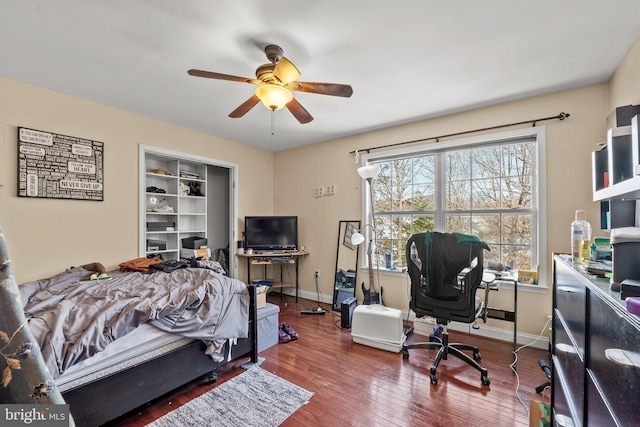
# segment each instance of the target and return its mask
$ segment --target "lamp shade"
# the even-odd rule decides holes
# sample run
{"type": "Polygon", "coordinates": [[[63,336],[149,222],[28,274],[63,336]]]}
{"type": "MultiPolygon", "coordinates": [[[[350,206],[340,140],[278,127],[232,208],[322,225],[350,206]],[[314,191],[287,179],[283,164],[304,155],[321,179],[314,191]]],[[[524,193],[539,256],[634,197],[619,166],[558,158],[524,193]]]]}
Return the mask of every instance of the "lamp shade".
{"type": "Polygon", "coordinates": [[[293,99],[293,94],[287,89],[281,86],[274,84],[265,84],[257,87],[255,91],[256,96],[259,98],[266,107],[272,110],[277,110],[282,108],[293,99]]]}
{"type": "Polygon", "coordinates": [[[380,165],[376,164],[372,164],[358,168],[358,173],[364,180],[373,179],[377,177],[381,170],[381,169],[380,165]]]}
{"type": "Polygon", "coordinates": [[[358,245],[364,242],[365,238],[360,232],[356,232],[352,234],[351,239],[351,243],[354,245],[358,245]]]}

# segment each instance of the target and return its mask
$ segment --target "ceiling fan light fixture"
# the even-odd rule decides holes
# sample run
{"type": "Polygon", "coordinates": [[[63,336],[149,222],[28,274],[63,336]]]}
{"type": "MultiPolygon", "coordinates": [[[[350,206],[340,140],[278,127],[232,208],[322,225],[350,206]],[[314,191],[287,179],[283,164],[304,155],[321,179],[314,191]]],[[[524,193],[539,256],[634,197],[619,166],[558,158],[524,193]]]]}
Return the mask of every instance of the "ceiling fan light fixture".
{"type": "Polygon", "coordinates": [[[256,96],[259,98],[266,107],[274,111],[282,108],[293,99],[293,94],[287,89],[276,84],[265,84],[257,87],[255,91],[256,96]]]}

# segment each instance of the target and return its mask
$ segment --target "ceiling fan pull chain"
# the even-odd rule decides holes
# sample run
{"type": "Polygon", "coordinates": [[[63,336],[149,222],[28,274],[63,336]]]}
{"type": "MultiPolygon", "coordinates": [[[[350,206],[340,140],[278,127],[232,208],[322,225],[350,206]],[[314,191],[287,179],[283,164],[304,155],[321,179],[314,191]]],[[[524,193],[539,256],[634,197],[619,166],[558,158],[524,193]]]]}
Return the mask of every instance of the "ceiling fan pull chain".
{"type": "Polygon", "coordinates": [[[271,133],[272,139],[275,134],[275,112],[273,109],[271,112],[271,133]]]}

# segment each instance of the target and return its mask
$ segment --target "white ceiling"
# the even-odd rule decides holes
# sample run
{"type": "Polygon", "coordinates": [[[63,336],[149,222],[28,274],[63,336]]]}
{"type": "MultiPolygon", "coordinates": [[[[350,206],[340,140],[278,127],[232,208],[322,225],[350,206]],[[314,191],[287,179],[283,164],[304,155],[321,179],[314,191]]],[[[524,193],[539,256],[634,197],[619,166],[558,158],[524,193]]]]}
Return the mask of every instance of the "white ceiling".
{"type": "Polygon", "coordinates": [[[214,0],[0,0],[0,75],[268,150],[276,151],[546,93],[607,81],[640,33],[640,6],[637,0],[462,0],[452,1],[418,0],[377,1],[365,0],[270,1],[214,0]],[[286,109],[273,112],[275,135],[271,135],[272,113],[260,103],[239,120],[227,115],[254,93],[255,85],[191,77],[186,70],[194,68],[252,78],[258,65],[268,62],[262,49],[268,44],[281,45],[285,56],[302,72],[301,81],[351,84],[355,93],[349,98],[295,92],[295,97],[315,119],[301,126],[286,109]]]}

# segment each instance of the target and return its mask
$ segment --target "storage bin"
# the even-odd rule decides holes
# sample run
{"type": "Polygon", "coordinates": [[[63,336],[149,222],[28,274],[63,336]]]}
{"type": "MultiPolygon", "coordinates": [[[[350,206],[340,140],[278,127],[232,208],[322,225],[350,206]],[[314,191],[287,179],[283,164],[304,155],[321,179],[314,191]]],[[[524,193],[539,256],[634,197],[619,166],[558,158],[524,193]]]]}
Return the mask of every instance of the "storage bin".
{"type": "Polygon", "coordinates": [[[611,288],[615,291],[619,291],[621,282],[626,279],[640,280],[640,228],[636,227],[623,227],[612,229],[610,237],[612,248],[612,273],[611,288]]]}
{"type": "Polygon", "coordinates": [[[258,352],[261,352],[269,348],[278,343],[279,315],[280,307],[270,303],[266,303],[265,307],[258,309],[257,314],[258,321],[257,325],[258,333],[258,352]]]}
{"type": "Polygon", "coordinates": [[[372,305],[360,305],[355,308],[352,318],[351,334],[354,342],[384,350],[399,353],[406,339],[403,329],[402,311],[376,304],[372,305]]]}

